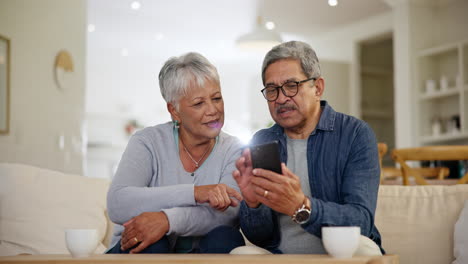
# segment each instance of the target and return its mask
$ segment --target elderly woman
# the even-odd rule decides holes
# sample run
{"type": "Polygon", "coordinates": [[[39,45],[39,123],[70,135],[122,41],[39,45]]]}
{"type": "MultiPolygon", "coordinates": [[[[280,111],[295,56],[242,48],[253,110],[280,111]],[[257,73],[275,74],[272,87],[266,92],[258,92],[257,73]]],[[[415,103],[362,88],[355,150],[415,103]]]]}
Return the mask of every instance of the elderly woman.
{"type": "Polygon", "coordinates": [[[240,155],[242,145],[237,139],[221,131],[224,121],[224,106],[217,69],[205,58],[198,53],[189,53],[182,56],[169,59],[162,68],[159,74],[159,81],[161,92],[173,121],[143,129],[132,136],[124,153],[108,193],[108,210],[110,218],[116,225],[111,247],[107,253],[228,253],[233,248],[244,245],[244,241],[238,229],[238,204],[242,198],[231,174],[235,167],[235,161],[240,155]]]}

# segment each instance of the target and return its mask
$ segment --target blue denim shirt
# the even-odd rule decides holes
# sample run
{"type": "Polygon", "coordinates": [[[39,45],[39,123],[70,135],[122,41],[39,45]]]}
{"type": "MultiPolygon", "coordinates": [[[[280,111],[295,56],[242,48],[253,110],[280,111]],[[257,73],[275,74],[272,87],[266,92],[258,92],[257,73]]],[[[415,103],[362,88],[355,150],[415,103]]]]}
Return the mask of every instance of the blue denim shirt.
{"type": "MultiPolygon", "coordinates": [[[[308,163],[308,173],[312,197],[309,197],[311,201],[311,213],[310,220],[301,226],[308,232],[321,238],[321,226],[360,226],[361,234],[368,237],[381,247],[381,237],[374,224],[374,220],[380,177],[380,172],[376,139],[372,129],[362,120],[334,111],[325,101],[321,101],[322,113],[318,125],[308,138],[307,145],[307,158],[303,160],[308,163]]],[[[251,242],[270,251],[279,253],[278,247],[280,243],[281,235],[278,223],[278,213],[263,204],[256,208],[249,208],[243,201],[240,210],[240,220],[242,231],[251,242]]],[[[278,140],[280,147],[281,162],[287,163],[287,149],[286,136],[282,127],[276,124],[270,128],[257,131],[250,144],[258,144],[278,140]]]]}

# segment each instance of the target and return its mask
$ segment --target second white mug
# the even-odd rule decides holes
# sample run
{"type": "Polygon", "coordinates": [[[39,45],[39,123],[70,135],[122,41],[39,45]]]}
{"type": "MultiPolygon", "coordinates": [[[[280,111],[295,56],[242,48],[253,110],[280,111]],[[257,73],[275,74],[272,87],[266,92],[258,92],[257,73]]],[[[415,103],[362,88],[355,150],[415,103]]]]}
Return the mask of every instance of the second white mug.
{"type": "Polygon", "coordinates": [[[98,233],[96,229],[67,229],[65,232],[65,237],[66,245],[73,258],[85,257],[89,257],[96,249],[98,244],[98,233]]]}
{"type": "Polygon", "coordinates": [[[332,257],[339,258],[351,258],[356,251],[359,245],[360,241],[360,227],[356,226],[332,226],[328,227],[322,227],[322,242],[326,250],[332,257]]]}

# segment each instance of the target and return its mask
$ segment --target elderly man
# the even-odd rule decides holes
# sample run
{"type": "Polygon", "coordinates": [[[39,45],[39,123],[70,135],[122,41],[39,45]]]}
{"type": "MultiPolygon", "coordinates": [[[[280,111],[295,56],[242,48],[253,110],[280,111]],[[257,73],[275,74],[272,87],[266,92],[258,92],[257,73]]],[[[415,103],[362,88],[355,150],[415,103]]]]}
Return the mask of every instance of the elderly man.
{"type": "Polygon", "coordinates": [[[261,91],[267,101],[270,113],[276,124],[269,128],[260,130],[254,135],[251,144],[257,144],[278,141],[279,145],[282,174],[258,168],[253,169],[249,150],[246,149],[236,163],[237,169],[233,173],[244,198],[240,211],[241,228],[247,238],[253,243],[274,253],[303,254],[316,254],[325,253],[321,240],[321,227],[326,226],[359,226],[361,230],[361,242],[357,252],[367,255],[379,255],[383,252],[380,234],[374,224],[374,218],[379,182],[379,168],[377,144],[374,133],[366,123],[353,117],[337,112],[325,101],[320,101],[325,89],[325,83],[321,75],[319,62],[314,50],[307,43],[292,41],[277,46],[268,52],[262,65],[262,80],[265,87],[261,91]]]}

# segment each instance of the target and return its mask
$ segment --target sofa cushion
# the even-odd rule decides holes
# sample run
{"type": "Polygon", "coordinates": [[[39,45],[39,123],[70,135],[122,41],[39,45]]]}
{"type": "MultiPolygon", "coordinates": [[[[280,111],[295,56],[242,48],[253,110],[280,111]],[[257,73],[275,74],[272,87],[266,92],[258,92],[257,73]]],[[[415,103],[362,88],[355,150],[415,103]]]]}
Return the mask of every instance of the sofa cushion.
{"type": "MultiPolygon", "coordinates": [[[[106,195],[109,184],[108,180],[90,178],[24,165],[2,163],[0,167],[0,254],[9,255],[22,253],[55,254],[68,254],[65,244],[65,229],[74,228],[94,228],[98,230],[100,242],[105,237],[107,222],[105,213],[106,205],[106,195]]],[[[101,242],[96,252],[104,252],[104,247],[101,242]]]]}
{"type": "Polygon", "coordinates": [[[382,185],[379,190],[375,221],[382,236],[383,248],[390,254],[399,254],[401,264],[424,263],[430,264],[451,263],[453,259],[453,236],[455,223],[463,207],[464,201],[468,199],[468,185],[436,186],[394,186],[382,185]]]}
{"type": "Polygon", "coordinates": [[[454,255],[456,259],[452,264],[464,264],[468,263],[468,200],[464,203],[464,207],[457,222],[456,222],[454,234],[454,255]]]}

